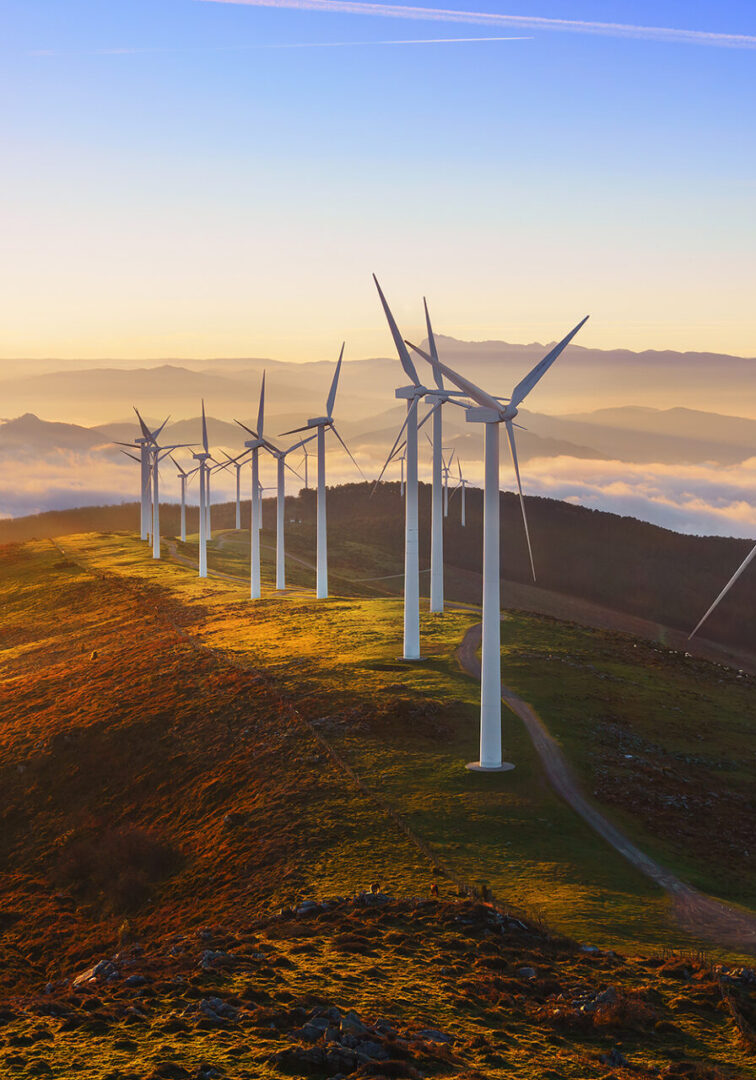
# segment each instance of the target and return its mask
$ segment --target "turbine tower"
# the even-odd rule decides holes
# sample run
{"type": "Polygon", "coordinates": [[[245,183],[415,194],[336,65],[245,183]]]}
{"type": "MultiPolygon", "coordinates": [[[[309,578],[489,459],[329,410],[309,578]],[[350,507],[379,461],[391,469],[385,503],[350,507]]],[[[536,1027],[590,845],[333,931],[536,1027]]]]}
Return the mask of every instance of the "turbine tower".
{"type": "Polygon", "coordinates": [[[756,545],[747,556],[709,608],[694,629],[689,635],[688,640],[692,638],[706,621],[755,557],[756,557],[756,545]]]}
{"type": "Polygon", "coordinates": [[[289,468],[294,472],[286,461],[286,457],[294,451],[300,448],[306,448],[306,444],[317,436],[313,435],[296,443],[284,450],[279,449],[270,444],[265,444],[271,451],[277,462],[276,513],[276,590],[281,591],[286,588],[285,555],[285,469],[289,468]]]}
{"type": "Polygon", "coordinates": [[[506,424],[516,463],[512,425],[521,403],[585,323],[587,316],[525,376],[514,389],[507,404],[483,390],[439,361],[439,366],[444,375],[477,404],[466,412],[466,421],[484,424],[485,469],[484,492],[483,593],[481,669],[480,759],[466,767],[486,771],[500,771],[513,768],[511,764],[502,761],[501,730],[500,557],[500,527],[499,424],[506,424]]]}
{"type": "Polygon", "coordinates": [[[423,299],[429,349],[428,354],[407,340],[407,345],[431,364],[436,386],[428,390],[426,396],[435,403],[430,414],[433,418],[431,443],[432,449],[432,484],[430,612],[442,612],[444,608],[443,518],[448,515],[448,478],[451,456],[448,465],[443,456],[442,408],[448,402],[459,405],[460,392],[446,389],[443,382],[443,376],[438,364],[438,354],[426,299],[423,299]]]}
{"type": "Polygon", "coordinates": [[[247,440],[244,444],[250,454],[252,470],[251,487],[250,552],[250,599],[261,599],[260,531],[261,519],[261,502],[259,472],[259,450],[266,445],[264,437],[265,372],[263,371],[257,419],[257,430],[250,429],[238,420],[234,421],[254,438],[247,440]]]}
{"type": "Polygon", "coordinates": [[[186,542],[186,484],[188,479],[197,469],[190,472],[186,472],[171,454],[170,457],[179,474],[180,486],[180,541],[186,542]]]}
{"type": "Polygon", "coordinates": [[[461,510],[460,521],[462,526],[466,527],[466,486],[467,482],[462,473],[461,464],[458,457],[457,459],[457,463],[459,478],[459,482],[453,491],[460,490],[461,492],[461,510]]]}
{"type": "Polygon", "coordinates": [[[419,534],[418,509],[418,404],[427,392],[426,387],[421,384],[410,355],[375,275],[373,276],[382,305],[403,369],[410,379],[410,385],[395,389],[395,397],[407,401],[407,412],[405,420],[389,457],[390,461],[402,434],[406,429],[405,557],[404,566],[404,605],[403,660],[420,660],[419,605],[419,534]]]}
{"type": "Polygon", "coordinates": [[[296,434],[313,429],[317,429],[317,552],[316,560],[317,568],[316,595],[318,599],[328,598],[328,566],[326,512],[325,434],[327,429],[331,429],[362,476],[362,471],[335,426],[333,418],[333,412],[345,345],[343,342],[327,399],[326,415],[309,419],[304,426],[280,434],[285,435],[296,434]]]}
{"type": "Polygon", "coordinates": [[[204,402],[203,398],[202,403],[202,451],[193,455],[194,459],[199,462],[198,468],[200,489],[199,514],[199,534],[198,577],[207,578],[207,524],[206,501],[206,483],[209,470],[207,463],[208,459],[212,460],[209,452],[206,420],[204,402]]]}

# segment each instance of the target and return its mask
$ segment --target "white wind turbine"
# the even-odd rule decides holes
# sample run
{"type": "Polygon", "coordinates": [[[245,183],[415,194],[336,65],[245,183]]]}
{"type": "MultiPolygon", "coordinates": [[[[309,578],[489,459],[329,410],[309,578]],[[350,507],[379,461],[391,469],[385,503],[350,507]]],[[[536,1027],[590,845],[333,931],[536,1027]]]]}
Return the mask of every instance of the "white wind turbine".
{"type": "Polygon", "coordinates": [[[300,448],[306,449],[306,444],[317,437],[313,435],[296,443],[284,450],[279,449],[271,444],[266,444],[277,461],[276,512],[276,589],[280,591],[286,589],[285,554],[285,468],[291,468],[286,461],[286,457],[294,451],[300,448]]]}
{"type": "Polygon", "coordinates": [[[387,461],[391,460],[405,430],[406,449],[405,538],[404,585],[403,660],[420,660],[419,605],[420,601],[419,584],[418,464],[418,404],[428,391],[421,383],[407,348],[375,275],[373,276],[402,367],[411,381],[410,385],[395,389],[395,397],[407,401],[407,415],[387,461]]]}
{"type": "Polygon", "coordinates": [[[197,470],[195,469],[188,472],[181,467],[171,453],[171,459],[178,472],[180,483],[180,541],[186,542],[186,485],[188,480],[197,470]]]}
{"type": "Polygon", "coordinates": [[[161,559],[160,546],[161,535],[160,530],[159,472],[160,462],[174,450],[181,448],[185,448],[188,444],[176,444],[160,447],[156,439],[165,426],[167,420],[154,432],[150,432],[137,410],[137,414],[145,437],[149,436],[151,441],[149,446],[152,478],[152,547],[153,559],[161,559]]]}
{"type": "Polygon", "coordinates": [[[334,424],[333,411],[345,345],[342,345],[327,400],[326,415],[309,419],[304,426],[280,434],[285,435],[296,434],[313,429],[317,429],[317,454],[318,470],[317,493],[317,517],[316,596],[320,599],[328,598],[328,566],[326,512],[325,431],[330,428],[364,479],[363,473],[334,424]]]}
{"type": "Polygon", "coordinates": [[[264,437],[265,371],[263,371],[257,419],[257,430],[250,429],[238,420],[234,421],[254,438],[247,440],[244,444],[250,454],[252,471],[251,488],[250,550],[250,599],[261,599],[260,529],[261,525],[261,501],[259,471],[259,450],[267,446],[264,437]]]}
{"type": "Polygon", "coordinates": [[[462,527],[466,527],[466,488],[467,482],[463,475],[459,458],[457,458],[457,465],[459,477],[459,482],[452,493],[452,497],[457,490],[461,490],[461,515],[460,519],[462,527]]]}
{"type": "Polygon", "coordinates": [[[199,536],[198,577],[207,578],[207,522],[206,501],[207,477],[209,470],[207,461],[212,460],[209,450],[204,401],[202,399],[202,451],[193,455],[194,459],[199,462],[198,466],[200,490],[199,513],[199,536]]]}
{"type": "Polygon", "coordinates": [[[126,454],[140,463],[141,482],[140,487],[140,534],[142,540],[147,540],[151,536],[153,511],[152,506],[152,448],[155,441],[167,422],[168,418],[153,432],[146,425],[138,410],[134,407],[142,433],[141,437],[136,438],[132,443],[126,443],[115,441],[115,445],[139,449],[139,459],[130,454],[126,454]]]}
{"type": "Polygon", "coordinates": [[[494,397],[437,360],[444,375],[477,404],[467,410],[466,421],[484,423],[485,471],[484,492],[483,604],[482,621],[480,761],[468,764],[468,768],[487,771],[512,769],[512,764],[502,762],[501,739],[500,549],[500,521],[499,424],[504,423],[507,428],[520,490],[519,475],[512,424],[518,413],[518,407],[585,323],[587,316],[529,372],[515,387],[509,400],[494,397]]]}
{"type": "Polygon", "coordinates": [[[694,636],[720,603],[756,556],[756,545],[747,556],[725,586],[695,627],[688,637],[688,641],[694,636]]]}
{"type": "Polygon", "coordinates": [[[435,403],[430,413],[424,418],[423,423],[431,416],[433,420],[431,444],[432,448],[431,545],[430,612],[442,612],[444,608],[444,588],[443,517],[448,516],[448,482],[449,468],[454,452],[446,463],[444,455],[442,424],[442,408],[448,401],[460,406],[460,392],[445,388],[441,371],[437,364],[438,354],[426,299],[423,299],[429,349],[429,355],[407,340],[407,345],[430,362],[436,386],[428,389],[426,396],[435,403]],[[443,510],[442,505],[442,475],[443,479],[443,510]]]}

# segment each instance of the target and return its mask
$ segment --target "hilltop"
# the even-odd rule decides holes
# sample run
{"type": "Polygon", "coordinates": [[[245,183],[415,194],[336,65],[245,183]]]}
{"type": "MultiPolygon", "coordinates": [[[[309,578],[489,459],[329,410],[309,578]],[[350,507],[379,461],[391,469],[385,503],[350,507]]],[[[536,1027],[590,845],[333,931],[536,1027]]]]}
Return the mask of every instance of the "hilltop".
{"type": "MultiPolygon", "coordinates": [[[[527,503],[538,581],[533,585],[516,496],[502,492],[502,603],[597,626],[626,630],[662,641],[670,631],[678,632],[677,647],[687,648],[684,638],[751,548],[750,541],[685,535],[634,519],[578,506],[557,500],[529,497],[527,503]]],[[[400,592],[403,551],[403,519],[398,484],[388,482],[374,492],[369,484],[348,484],[329,489],[329,524],[334,570],[351,579],[382,577],[381,590],[400,592]]],[[[705,633],[688,647],[724,661],[756,671],[756,629],[751,615],[756,606],[756,574],[747,574],[706,625],[705,633]]],[[[466,603],[481,602],[482,492],[470,487],[467,497],[467,526],[461,527],[457,494],[445,526],[446,579],[449,597],[466,603]]],[[[114,506],[86,507],[0,521],[0,543],[84,531],[133,530],[139,514],[133,503],[114,506]]],[[[314,549],[314,491],[303,489],[297,497],[287,497],[287,530],[291,553],[307,558],[314,549]]],[[[420,526],[422,566],[428,567],[430,487],[420,484],[420,526]]],[[[175,503],[160,505],[164,535],[177,535],[180,513],[175,503]]],[[[235,507],[228,502],[212,507],[217,529],[233,528],[235,507]]],[[[275,518],[274,499],[264,499],[263,519],[271,527],[275,518]]],[[[196,530],[196,508],[188,507],[189,532],[196,530]]],[[[243,521],[249,521],[249,501],[243,504],[243,521]]],[[[357,592],[370,595],[370,584],[357,592]]],[[[242,542],[239,553],[249,559],[242,542]]]]}

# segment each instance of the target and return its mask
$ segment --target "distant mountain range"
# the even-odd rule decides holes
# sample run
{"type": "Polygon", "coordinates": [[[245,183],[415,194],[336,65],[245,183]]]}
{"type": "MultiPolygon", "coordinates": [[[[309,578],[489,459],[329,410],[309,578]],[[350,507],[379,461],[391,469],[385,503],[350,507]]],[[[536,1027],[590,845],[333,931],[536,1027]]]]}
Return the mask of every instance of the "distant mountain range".
{"type": "MultiPolygon", "coordinates": [[[[195,416],[202,396],[212,414],[226,417],[253,412],[262,371],[267,369],[270,409],[308,416],[321,412],[333,371],[334,362],[291,364],[269,359],[243,358],[155,363],[110,362],[83,367],[80,361],[67,366],[50,362],[4,361],[6,377],[0,380],[0,408],[6,417],[30,412],[91,426],[111,418],[126,417],[135,403],[154,419],[159,415],[195,416]]],[[[580,419],[598,409],[620,410],[630,403],[650,409],[728,413],[756,420],[756,396],[748,391],[756,384],[756,359],[713,354],[587,349],[571,344],[528,400],[528,406],[537,411],[580,419]]],[[[548,344],[517,345],[499,341],[467,342],[438,335],[440,356],[492,391],[504,395],[548,349],[548,344]]],[[[337,408],[341,417],[362,420],[381,413],[394,404],[394,388],[406,380],[394,355],[345,361],[337,408]]],[[[727,441],[712,433],[702,432],[696,437],[717,443],[727,441]]],[[[427,365],[418,359],[420,378],[428,377],[427,365]]]]}
{"type": "MultiPolygon", "coordinates": [[[[756,420],[685,409],[658,410],[642,407],[626,407],[565,416],[552,416],[523,410],[519,417],[525,429],[519,433],[518,444],[522,459],[563,456],[638,462],[678,463],[713,462],[730,465],[756,456],[756,420]]],[[[112,441],[130,442],[140,434],[136,420],[91,426],[45,421],[29,413],[0,424],[0,456],[14,458],[27,458],[57,451],[100,452],[112,456],[117,450],[112,441]]],[[[402,423],[403,407],[399,403],[369,419],[342,421],[339,426],[353,450],[361,451],[378,463],[390,447],[402,423]]],[[[466,424],[463,410],[447,408],[444,417],[445,442],[465,461],[479,454],[480,433],[477,426],[466,424]]],[[[208,416],[208,430],[211,444],[234,451],[241,450],[248,435],[235,423],[208,416]]],[[[199,415],[167,423],[162,435],[165,443],[199,443],[201,427],[199,415]]],[[[275,440],[283,430],[301,425],[303,417],[301,412],[277,412],[267,418],[266,433],[275,440]]],[[[243,414],[239,418],[250,427],[254,425],[254,417],[243,414]]],[[[162,422],[152,416],[149,422],[162,422]]]]}

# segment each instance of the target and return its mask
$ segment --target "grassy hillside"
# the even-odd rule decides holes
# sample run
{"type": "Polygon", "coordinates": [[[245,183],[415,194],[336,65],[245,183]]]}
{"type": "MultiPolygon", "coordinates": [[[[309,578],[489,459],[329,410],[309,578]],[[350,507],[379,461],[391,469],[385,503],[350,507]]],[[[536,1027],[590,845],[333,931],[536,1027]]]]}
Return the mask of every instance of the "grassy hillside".
{"type": "MultiPolygon", "coordinates": [[[[8,1001],[0,1031],[9,1075],[76,1075],[106,1077],[321,1075],[357,1071],[363,1076],[431,1074],[582,1077],[607,1074],[601,1056],[630,1063],[636,1075],[747,1076],[749,1059],[732,1017],[750,1009],[747,983],[732,981],[735,1014],[722,1009],[721,987],[706,960],[663,960],[672,947],[689,954],[703,944],[685,937],[663,896],[608,849],[550,793],[525,734],[508,721],[505,741],[518,769],[506,776],[473,776],[462,767],[476,752],[476,686],[459,672],[452,653],[474,612],[422,619],[427,662],[412,668],[400,663],[400,609],[397,600],[353,597],[318,603],[303,589],[251,605],[243,583],[198,579],[188,568],[151,561],[144,545],[126,536],[67,537],[62,554],[47,541],[2,549],[4,707],[0,736],[0,773],[4,794],[0,835],[0,976],[8,1001]],[[340,1009],[336,1057],[302,1031],[332,1007],[340,1009]],[[515,920],[459,901],[460,886],[490,887],[515,920]],[[303,901],[353,895],[373,884],[390,899],[301,908],[303,901]],[[597,946],[646,953],[646,961],[581,950],[558,932],[597,946]],[[366,1061],[354,1056],[353,1034],[384,1048],[366,1061]],[[75,987],[72,979],[103,958],[112,965],[75,987]],[[367,1034],[344,1014],[356,1008],[367,1034]],[[433,1042],[439,1030],[454,1043],[433,1042]]],[[[516,658],[524,678],[545,668],[525,634],[547,633],[559,649],[574,628],[547,628],[542,620],[513,614],[505,630],[528,648],[516,658]]],[[[678,670],[661,655],[658,680],[678,670]]],[[[707,693],[706,671],[697,670],[694,681],[707,693]]],[[[735,876],[726,888],[744,890],[735,876]]]]}
{"type": "MultiPolygon", "coordinates": [[[[634,519],[591,510],[550,499],[528,498],[528,510],[538,578],[537,591],[533,590],[519,507],[515,496],[502,492],[502,603],[578,619],[590,609],[561,608],[559,595],[644,620],[650,625],[637,631],[658,637],[661,627],[671,627],[686,635],[749,551],[750,541],[678,534],[634,519]]],[[[371,496],[370,484],[345,485],[328,490],[329,540],[332,570],[344,581],[402,572],[403,518],[398,484],[384,484],[371,496]]],[[[482,494],[477,488],[468,490],[466,529],[461,527],[456,495],[445,523],[447,589],[452,598],[471,603],[481,602],[482,494]]],[[[138,521],[138,508],[132,503],[117,506],[83,508],[0,522],[0,543],[93,530],[106,531],[133,530],[138,521]]],[[[756,574],[746,574],[708,622],[700,637],[732,652],[736,664],[756,667],[756,574]]],[[[315,503],[313,490],[303,490],[298,497],[287,499],[287,534],[291,552],[311,561],[315,532],[315,503]]],[[[422,587],[428,593],[430,487],[420,485],[422,587]]],[[[213,507],[214,528],[221,531],[234,528],[235,508],[231,503],[213,507]]],[[[160,507],[163,535],[174,536],[179,532],[179,510],[174,504],[160,507]]],[[[274,499],[265,499],[263,517],[267,529],[275,527],[274,499]]],[[[197,531],[196,508],[188,508],[188,532],[197,531]]],[[[239,543],[239,567],[248,556],[244,543],[239,543]]],[[[399,590],[399,580],[380,586],[381,590],[399,590]]],[[[243,505],[243,521],[248,521],[248,504],[243,505]]],[[[267,544],[275,544],[274,536],[268,531],[267,544]]],[[[370,588],[358,590],[369,596],[370,588]]]]}

